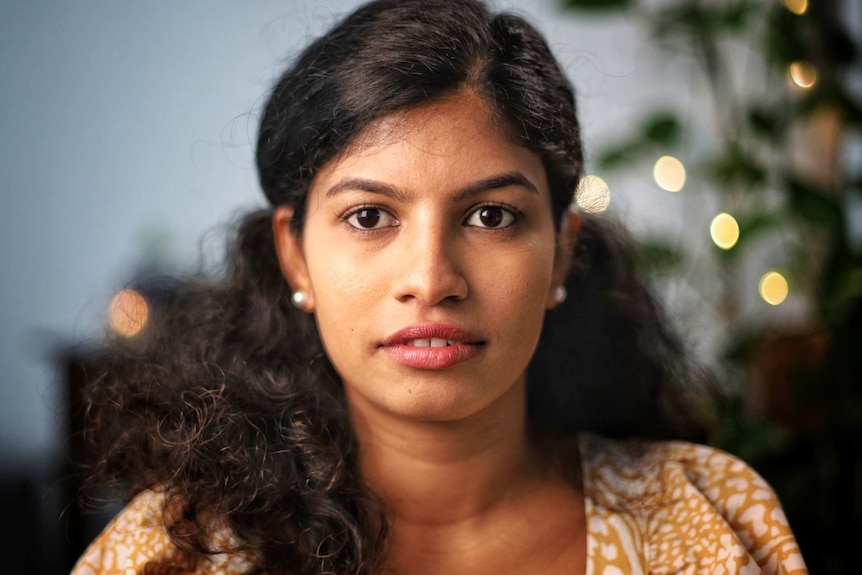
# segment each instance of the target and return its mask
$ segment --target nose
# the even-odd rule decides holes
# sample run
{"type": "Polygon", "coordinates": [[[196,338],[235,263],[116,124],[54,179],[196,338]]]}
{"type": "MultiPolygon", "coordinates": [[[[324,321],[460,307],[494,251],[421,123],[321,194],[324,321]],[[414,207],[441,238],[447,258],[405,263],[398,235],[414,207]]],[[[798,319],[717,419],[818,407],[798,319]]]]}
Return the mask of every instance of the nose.
{"type": "Polygon", "coordinates": [[[459,301],[467,298],[469,286],[462,268],[463,260],[457,234],[441,226],[422,226],[423,229],[405,230],[400,239],[402,240],[396,261],[391,262],[396,266],[393,288],[395,298],[402,302],[415,301],[429,307],[448,301],[459,301]]]}

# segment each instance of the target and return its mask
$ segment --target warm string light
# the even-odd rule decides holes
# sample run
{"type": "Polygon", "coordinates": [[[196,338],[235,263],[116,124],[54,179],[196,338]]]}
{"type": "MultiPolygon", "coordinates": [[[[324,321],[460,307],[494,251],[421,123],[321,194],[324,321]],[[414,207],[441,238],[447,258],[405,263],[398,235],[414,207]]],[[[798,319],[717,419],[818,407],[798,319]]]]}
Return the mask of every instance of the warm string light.
{"type": "Polygon", "coordinates": [[[801,88],[806,89],[813,87],[816,83],[818,74],[816,68],[809,62],[800,60],[791,63],[788,69],[788,74],[793,84],[801,88]]]}
{"type": "Polygon", "coordinates": [[[132,289],[123,289],[112,298],[109,308],[109,315],[108,319],[110,327],[119,335],[126,338],[131,338],[141,332],[148,322],[150,312],[148,303],[142,294],[132,289]]]}
{"type": "Polygon", "coordinates": [[[788,295],[789,290],[787,282],[783,275],[775,271],[770,271],[762,276],[759,283],[759,293],[763,300],[772,305],[776,306],[784,302],[788,295]]]}
{"type": "Polygon", "coordinates": [[[575,194],[575,201],[579,209],[586,213],[602,213],[608,209],[610,202],[610,193],[609,186],[601,177],[593,175],[587,175],[582,178],[577,187],[575,194]]]}
{"type": "Polygon", "coordinates": [[[801,15],[807,12],[808,6],[808,0],[784,0],[785,7],[793,13],[797,15],[801,15]]]}
{"type": "Polygon", "coordinates": [[[735,246],[739,238],[740,233],[738,224],[734,217],[727,213],[720,213],[713,218],[710,227],[710,234],[715,245],[724,250],[729,250],[735,246]]]}
{"type": "Polygon", "coordinates": [[[686,179],[686,171],[684,166],[681,161],[674,157],[670,156],[662,156],[656,162],[653,169],[653,173],[656,184],[661,188],[670,192],[678,192],[684,187],[686,179]]]}

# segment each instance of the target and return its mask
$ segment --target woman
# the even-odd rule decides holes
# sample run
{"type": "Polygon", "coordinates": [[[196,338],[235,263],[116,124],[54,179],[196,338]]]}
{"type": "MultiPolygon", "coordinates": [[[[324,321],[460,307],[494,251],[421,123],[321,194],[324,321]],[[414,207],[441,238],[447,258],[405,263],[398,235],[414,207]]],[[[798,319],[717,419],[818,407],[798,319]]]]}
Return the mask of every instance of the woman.
{"type": "Polygon", "coordinates": [[[232,269],[224,283],[187,284],[144,346],[111,350],[104,378],[92,389],[90,417],[108,475],[125,482],[137,496],[80,559],[74,574],[101,573],[591,573],[806,573],[775,495],[754,472],[730,456],[696,444],[644,439],[697,438],[700,428],[690,391],[695,382],[619,240],[604,225],[568,210],[583,159],[571,88],[540,35],[518,16],[491,14],[475,0],[382,0],[362,7],[305,50],[274,88],[262,118],[257,153],[260,181],[274,209],[248,216],[238,231],[232,269]]]}

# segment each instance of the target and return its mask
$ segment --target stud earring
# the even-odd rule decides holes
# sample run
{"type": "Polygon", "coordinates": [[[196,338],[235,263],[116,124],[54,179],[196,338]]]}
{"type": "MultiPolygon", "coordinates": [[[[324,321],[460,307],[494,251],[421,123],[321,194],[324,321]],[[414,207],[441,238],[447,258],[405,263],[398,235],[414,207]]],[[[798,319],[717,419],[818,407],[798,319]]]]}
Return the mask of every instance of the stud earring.
{"type": "Polygon", "coordinates": [[[300,309],[304,310],[304,307],[307,300],[307,296],[305,292],[298,290],[293,293],[291,297],[292,302],[294,306],[300,309]]]}
{"type": "Polygon", "coordinates": [[[567,296],[567,291],[564,285],[560,285],[555,288],[554,293],[554,300],[557,304],[561,304],[566,300],[567,296]]]}

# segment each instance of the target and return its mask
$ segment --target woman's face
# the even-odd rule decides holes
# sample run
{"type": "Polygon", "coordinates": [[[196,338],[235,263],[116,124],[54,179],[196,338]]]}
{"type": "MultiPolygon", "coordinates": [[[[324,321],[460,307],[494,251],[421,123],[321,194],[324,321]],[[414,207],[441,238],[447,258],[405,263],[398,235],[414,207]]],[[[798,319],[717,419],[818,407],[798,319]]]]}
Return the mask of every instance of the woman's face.
{"type": "Polygon", "coordinates": [[[322,168],[311,185],[303,233],[299,239],[289,232],[290,209],[278,210],[275,225],[281,263],[293,289],[307,293],[306,309],[313,312],[328,356],[342,378],[351,407],[420,420],[444,421],[465,418],[486,408],[508,392],[519,393],[529,361],[536,346],[545,310],[553,305],[551,295],[566,271],[556,256],[556,239],[545,172],[539,157],[503,136],[478,96],[464,94],[383,120],[361,133],[356,143],[322,168]]]}

